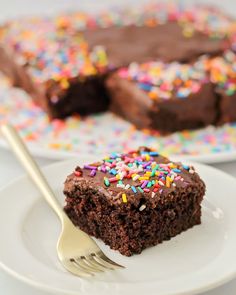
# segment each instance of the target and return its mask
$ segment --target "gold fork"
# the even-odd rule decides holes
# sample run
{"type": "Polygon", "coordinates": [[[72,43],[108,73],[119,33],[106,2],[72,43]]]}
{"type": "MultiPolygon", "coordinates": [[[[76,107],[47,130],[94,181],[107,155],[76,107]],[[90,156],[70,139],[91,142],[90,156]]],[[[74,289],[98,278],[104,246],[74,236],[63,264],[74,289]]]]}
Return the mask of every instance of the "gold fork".
{"type": "Polygon", "coordinates": [[[87,234],[75,227],[62,209],[53,192],[45,178],[36,163],[31,156],[25,145],[18,134],[15,128],[12,125],[6,124],[1,126],[2,133],[8,142],[12,149],[32,180],[44,197],[48,203],[56,213],[60,219],[62,224],[62,230],[57,245],[57,251],[59,259],[64,267],[73,274],[82,277],[87,277],[99,272],[102,272],[109,269],[122,268],[124,267],[109,259],[101,250],[93,240],[87,234]]]}

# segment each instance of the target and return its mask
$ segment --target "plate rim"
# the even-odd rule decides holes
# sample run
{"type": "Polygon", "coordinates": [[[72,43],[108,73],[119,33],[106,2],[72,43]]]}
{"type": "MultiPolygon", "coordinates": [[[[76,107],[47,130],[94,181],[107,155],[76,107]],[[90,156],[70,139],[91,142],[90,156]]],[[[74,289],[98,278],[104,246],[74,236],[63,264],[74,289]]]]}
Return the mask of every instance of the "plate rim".
{"type": "MultiPolygon", "coordinates": [[[[27,277],[23,274],[21,274],[7,266],[0,259],[0,268],[13,277],[20,281],[38,289],[43,291],[50,292],[57,294],[62,294],[73,295],[78,294],[78,292],[70,290],[62,290],[52,285],[48,285],[44,282],[40,282],[31,278],[27,277]]],[[[206,285],[200,286],[191,290],[187,290],[183,292],[179,293],[172,293],[175,295],[184,295],[197,294],[200,292],[205,292],[211,290],[220,286],[230,281],[236,277],[236,266],[234,271],[215,282],[212,282],[206,285]]],[[[67,160],[54,163],[47,165],[42,168],[43,173],[47,176],[48,172],[50,174],[53,170],[61,168],[65,166],[72,166],[75,164],[75,160],[79,161],[78,157],[76,158],[67,160]]],[[[187,161],[183,158],[182,161],[188,164],[192,164],[199,167],[205,168],[211,170],[212,172],[216,172],[229,178],[235,182],[235,177],[221,170],[211,166],[196,162],[192,161],[187,161]]],[[[5,190],[15,185],[20,182],[28,179],[27,174],[16,177],[5,185],[0,188],[0,196],[2,196],[5,190]]]]}
{"type": "MultiPolygon", "coordinates": [[[[177,155],[175,154],[170,155],[169,157],[175,160],[181,160],[193,162],[195,163],[210,164],[228,163],[236,159],[236,149],[231,151],[225,151],[214,153],[208,153],[196,155],[184,154],[177,155]]],[[[67,161],[70,159],[76,158],[80,155],[89,156],[89,153],[79,153],[67,151],[62,151],[48,148],[46,149],[42,147],[37,147],[37,144],[25,142],[32,155],[43,158],[51,160],[56,160],[67,161]]],[[[4,150],[10,151],[10,148],[6,142],[0,137],[0,147],[6,149],[4,150]]],[[[100,153],[96,153],[97,157],[105,155],[100,153]]]]}

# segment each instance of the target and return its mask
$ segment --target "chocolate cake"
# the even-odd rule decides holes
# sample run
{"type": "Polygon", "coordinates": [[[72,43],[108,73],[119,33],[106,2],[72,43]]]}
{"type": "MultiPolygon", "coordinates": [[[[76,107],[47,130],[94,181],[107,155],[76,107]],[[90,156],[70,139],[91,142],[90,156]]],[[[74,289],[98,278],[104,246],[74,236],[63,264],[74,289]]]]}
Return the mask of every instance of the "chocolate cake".
{"type": "Polygon", "coordinates": [[[85,115],[111,110],[134,124],[139,128],[153,128],[165,133],[186,129],[203,127],[208,125],[234,121],[234,116],[227,115],[227,107],[228,93],[219,95],[210,79],[210,68],[198,68],[203,58],[210,60],[215,57],[220,57],[229,50],[233,52],[236,48],[235,35],[236,30],[232,19],[216,9],[203,7],[184,8],[178,5],[160,4],[151,4],[140,8],[113,10],[94,15],[78,12],[56,16],[51,18],[40,18],[22,19],[8,22],[0,30],[0,68],[11,80],[13,85],[21,87],[31,95],[35,102],[45,110],[51,118],[64,118],[75,113],[85,115]],[[153,75],[152,65],[163,72],[153,75]],[[133,73],[134,63],[138,71],[133,73]],[[164,73],[171,72],[171,77],[164,73]],[[220,116],[221,111],[226,113],[220,116]]]}
{"type": "Polygon", "coordinates": [[[65,211],[74,224],[90,235],[101,239],[113,249],[117,250],[122,254],[128,256],[141,253],[143,249],[157,244],[169,239],[194,226],[201,223],[201,202],[205,193],[205,185],[192,166],[187,166],[180,163],[175,163],[144,146],[137,150],[124,154],[113,153],[101,161],[81,167],[77,166],[72,174],[67,177],[64,188],[66,199],[65,211]]]}
{"type": "Polygon", "coordinates": [[[132,63],[128,67],[120,68],[117,72],[112,74],[106,81],[107,88],[112,98],[111,105],[111,110],[140,128],[161,130],[162,134],[187,129],[194,129],[210,125],[219,125],[236,121],[236,54],[231,50],[226,50],[221,56],[211,57],[205,55],[200,57],[194,62],[188,64],[175,62],[169,63],[160,62],[136,63],[132,63]]]}
{"type": "Polygon", "coordinates": [[[216,114],[217,98],[214,92],[214,88],[205,69],[206,60],[203,58],[192,65],[176,63],[166,64],[162,62],[156,62],[141,64],[132,64],[127,68],[123,68],[109,77],[106,82],[107,87],[112,97],[111,110],[117,114],[122,116],[134,124],[139,128],[161,130],[163,134],[180,130],[198,128],[216,123],[216,114]],[[126,101],[128,101],[128,108],[126,102],[126,101]]]}

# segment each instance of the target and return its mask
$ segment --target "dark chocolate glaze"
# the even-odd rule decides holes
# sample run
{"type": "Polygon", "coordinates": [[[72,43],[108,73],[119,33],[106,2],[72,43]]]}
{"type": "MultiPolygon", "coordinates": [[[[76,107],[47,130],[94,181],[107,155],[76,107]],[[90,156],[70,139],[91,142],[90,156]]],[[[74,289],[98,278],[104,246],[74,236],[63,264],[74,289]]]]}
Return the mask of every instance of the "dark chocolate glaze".
{"type": "MultiPolygon", "coordinates": [[[[182,172],[178,173],[185,181],[177,180],[176,183],[176,187],[170,187],[170,188],[163,186],[162,188],[163,190],[161,194],[158,191],[155,198],[151,198],[151,192],[147,193],[142,193],[138,192],[134,194],[131,189],[127,190],[117,187],[115,183],[111,183],[109,187],[106,187],[104,183],[104,176],[110,177],[108,173],[104,173],[98,170],[95,177],[91,177],[90,174],[91,171],[83,168],[84,167],[77,167],[76,170],[82,172],[81,178],[77,176],[73,173],[69,175],[65,183],[64,192],[68,197],[86,197],[85,191],[89,189],[94,191],[94,193],[102,195],[109,202],[114,205],[114,204],[119,205],[123,202],[121,197],[122,193],[126,193],[128,201],[137,206],[140,204],[140,200],[150,203],[152,208],[154,208],[162,204],[166,204],[173,201],[174,196],[177,196],[179,190],[188,190],[188,187],[191,186],[191,188],[200,186],[205,189],[205,185],[196,172],[192,174],[187,171],[188,170],[183,169],[181,163],[176,163],[181,171],[182,172]]],[[[159,164],[168,163],[171,161],[163,156],[158,156],[153,159],[159,164]]],[[[138,182],[136,182],[131,179],[124,179],[123,182],[125,185],[128,184],[136,186],[138,182]]],[[[100,163],[95,164],[99,165],[100,163]]]]}
{"type": "Polygon", "coordinates": [[[133,62],[139,62],[139,63],[161,59],[162,61],[169,62],[173,61],[188,62],[198,57],[203,54],[214,55],[220,54],[224,49],[229,48],[230,44],[227,39],[213,39],[202,33],[195,30],[194,35],[188,38],[183,36],[183,30],[176,22],[171,22],[153,27],[144,26],[138,27],[133,25],[131,26],[120,27],[98,28],[91,30],[87,30],[83,33],[90,47],[101,45],[105,47],[107,52],[108,57],[111,64],[118,67],[121,66],[128,65],[133,62]]]}

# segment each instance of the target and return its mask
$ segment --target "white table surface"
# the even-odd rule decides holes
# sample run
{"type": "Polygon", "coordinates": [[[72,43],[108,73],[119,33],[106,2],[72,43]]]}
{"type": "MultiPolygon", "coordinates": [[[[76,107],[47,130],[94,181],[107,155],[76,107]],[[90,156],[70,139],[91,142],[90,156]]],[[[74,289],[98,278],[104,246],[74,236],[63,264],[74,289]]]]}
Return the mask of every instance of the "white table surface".
{"type": "MultiPolygon", "coordinates": [[[[137,0],[102,0],[98,1],[94,0],[42,0],[38,1],[26,0],[0,0],[0,21],[26,12],[27,8],[27,14],[51,13],[60,10],[69,9],[74,6],[78,7],[82,5],[86,6],[86,8],[93,10],[98,8],[102,8],[105,4],[115,4],[123,2],[125,3],[130,2],[136,4],[137,0]]],[[[0,270],[0,295],[46,295],[49,293],[42,292],[15,280],[0,270]]],[[[24,172],[15,159],[12,154],[0,148],[0,188],[5,185],[13,179],[23,174],[24,172]]],[[[229,283],[216,289],[203,294],[205,295],[236,295],[236,279],[229,283]]],[[[202,0],[200,1],[196,0],[195,2],[210,3],[217,4],[226,8],[229,12],[234,13],[236,12],[236,0],[202,0]]],[[[236,177],[236,160],[235,162],[215,165],[215,166],[227,172],[236,177]]],[[[55,161],[43,159],[37,159],[38,163],[42,166],[53,163],[55,161]]],[[[182,0],[188,3],[195,0],[182,0]]],[[[140,1],[144,2],[146,0],[140,0],[140,1]]],[[[236,263],[236,261],[232,261],[232,263],[236,263]]]]}

